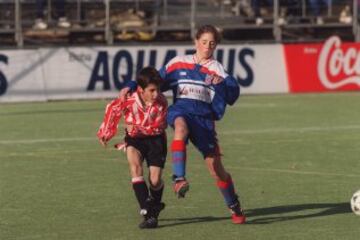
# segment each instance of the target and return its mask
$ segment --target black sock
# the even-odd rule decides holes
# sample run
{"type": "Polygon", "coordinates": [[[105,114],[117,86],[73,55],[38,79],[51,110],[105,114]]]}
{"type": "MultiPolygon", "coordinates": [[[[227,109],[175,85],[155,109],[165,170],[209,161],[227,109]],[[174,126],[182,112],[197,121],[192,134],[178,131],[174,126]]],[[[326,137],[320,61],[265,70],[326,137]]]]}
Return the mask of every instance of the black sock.
{"type": "Polygon", "coordinates": [[[146,201],[148,199],[149,193],[148,188],[145,182],[146,181],[138,181],[134,182],[133,180],[132,184],[134,192],[138,202],[141,209],[146,209],[147,204],[146,201]]]}
{"type": "Polygon", "coordinates": [[[158,187],[154,188],[154,187],[150,185],[150,193],[152,197],[153,198],[155,203],[160,203],[162,198],[164,186],[164,184],[162,181],[161,183],[158,187]]]}

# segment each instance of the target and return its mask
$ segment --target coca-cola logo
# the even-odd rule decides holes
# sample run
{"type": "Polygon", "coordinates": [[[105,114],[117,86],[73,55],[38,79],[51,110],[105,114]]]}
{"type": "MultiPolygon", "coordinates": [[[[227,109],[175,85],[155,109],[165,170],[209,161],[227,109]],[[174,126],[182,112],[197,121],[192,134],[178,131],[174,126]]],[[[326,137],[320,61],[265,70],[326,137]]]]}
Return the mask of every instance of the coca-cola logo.
{"type": "Polygon", "coordinates": [[[321,82],[326,88],[331,89],[336,89],[344,86],[350,84],[356,84],[360,87],[360,50],[353,47],[348,48],[345,50],[341,47],[342,43],[340,37],[334,36],[328,39],[324,44],[322,48],[319,56],[317,69],[319,78],[321,82]]]}

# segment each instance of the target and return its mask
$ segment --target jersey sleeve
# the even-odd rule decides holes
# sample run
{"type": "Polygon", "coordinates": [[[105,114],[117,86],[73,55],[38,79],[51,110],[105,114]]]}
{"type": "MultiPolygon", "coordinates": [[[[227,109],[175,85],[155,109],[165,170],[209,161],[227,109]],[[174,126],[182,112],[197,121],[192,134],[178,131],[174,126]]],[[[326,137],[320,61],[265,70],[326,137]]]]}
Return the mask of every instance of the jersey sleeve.
{"type": "Polygon", "coordinates": [[[233,105],[238,98],[240,94],[240,88],[238,83],[236,79],[233,77],[229,75],[226,75],[228,76],[224,79],[226,91],[225,98],[227,104],[232,105],[233,105]]]}
{"type": "Polygon", "coordinates": [[[217,74],[224,80],[222,82],[214,85],[213,86],[215,90],[215,94],[213,99],[212,102],[212,109],[214,116],[214,120],[218,120],[222,118],[225,112],[227,103],[228,105],[233,105],[238,98],[240,94],[240,89],[237,80],[226,72],[223,67],[220,63],[217,63],[216,70],[217,74]]]}
{"type": "Polygon", "coordinates": [[[172,68],[174,65],[176,63],[180,61],[180,57],[179,56],[175,56],[177,57],[172,58],[167,64],[160,68],[159,73],[162,79],[163,79],[163,83],[161,87],[161,91],[163,92],[167,91],[171,89],[171,85],[172,81],[171,76],[172,68]]]}
{"type": "Polygon", "coordinates": [[[167,100],[165,96],[161,94],[159,97],[158,114],[158,115],[154,121],[153,125],[151,127],[155,129],[157,131],[155,132],[161,133],[166,129],[167,125],[167,120],[166,122],[167,115],[167,111],[168,105],[167,100]]]}
{"type": "Polygon", "coordinates": [[[121,117],[123,108],[123,104],[121,100],[119,99],[115,99],[106,106],[104,118],[102,123],[101,124],[97,133],[97,137],[106,141],[109,141],[112,137],[116,135],[118,129],[118,125],[121,117]]]}
{"type": "Polygon", "coordinates": [[[161,77],[163,80],[161,87],[161,91],[164,92],[170,89],[170,86],[169,81],[166,80],[168,75],[167,74],[166,70],[166,66],[164,66],[160,68],[159,73],[161,77]]]}
{"type": "Polygon", "coordinates": [[[221,85],[223,84],[220,85],[223,90],[223,96],[227,104],[232,105],[233,105],[238,98],[240,94],[240,88],[238,83],[236,79],[232,76],[227,73],[224,68],[220,63],[217,63],[217,71],[222,78],[225,79],[222,81],[226,84],[221,85]]]}
{"type": "MultiPolygon", "coordinates": [[[[169,67],[177,61],[177,57],[175,57],[169,61],[166,65],[162,66],[159,70],[159,74],[163,81],[161,85],[161,91],[164,92],[169,90],[170,88],[170,84],[168,70],[169,72],[169,67]]],[[[128,87],[130,88],[130,92],[134,92],[137,88],[137,83],[135,80],[131,80],[126,83],[124,87],[128,87]]]]}
{"type": "Polygon", "coordinates": [[[130,92],[134,92],[137,88],[137,82],[135,80],[131,80],[127,82],[124,87],[128,87],[130,88],[130,92]]]}

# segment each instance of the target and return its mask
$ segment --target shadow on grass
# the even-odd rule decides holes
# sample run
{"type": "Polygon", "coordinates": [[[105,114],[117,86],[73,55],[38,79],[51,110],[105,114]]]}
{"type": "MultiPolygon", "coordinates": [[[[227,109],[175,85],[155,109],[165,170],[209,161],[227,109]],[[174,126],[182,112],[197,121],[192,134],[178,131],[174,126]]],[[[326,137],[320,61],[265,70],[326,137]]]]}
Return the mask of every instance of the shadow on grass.
{"type": "MultiPolygon", "coordinates": [[[[291,205],[279,206],[264,208],[250,209],[245,211],[247,218],[246,224],[267,224],[284,221],[298,220],[302,219],[334,215],[338,214],[351,213],[350,205],[347,201],[343,203],[322,203],[291,205]]],[[[230,217],[223,217],[203,216],[205,217],[181,218],[172,218],[160,219],[160,223],[159,228],[168,227],[187,224],[193,224],[205,222],[221,221],[226,220],[230,220],[230,217]]]]}
{"type": "Polygon", "coordinates": [[[310,218],[328,216],[338,214],[351,213],[350,205],[347,201],[343,203],[320,203],[293,205],[279,206],[266,208],[250,209],[245,212],[249,220],[247,223],[250,224],[267,224],[277,222],[303,219],[310,218]],[[266,217],[266,215],[274,215],[270,216],[266,217]]]}
{"type": "Polygon", "coordinates": [[[80,113],[85,112],[83,113],[92,112],[100,112],[104,110],[100,108],[89,108],[87,109],[50,109],[27,111],[28,110],[22,111],[13,112],[7,113],[0,113],[0,116],[14,116],[19,115],[17,116],[26,115],[38,115],[42,114],[46,115],[51,114],[60,114],[64,113],[64,114],[68,113],[71,114],[76,113],[80,113]]]}
{"type": "Polygon", "coordinates": [[[160,223],[161,225],[158,226],[158,228],[175,226],[180,225],[189,224],[193,224],[205,222],[210,222],[217,221],[228,220],[231,218],[229,217],[219,217],[207,216],[205,216],[203,217],[182,218],[168,218],[164,219],[160,218],[160,223]],[[173,222],[171,223],[167,223],[163,224],[165,222],[173,222]]]}

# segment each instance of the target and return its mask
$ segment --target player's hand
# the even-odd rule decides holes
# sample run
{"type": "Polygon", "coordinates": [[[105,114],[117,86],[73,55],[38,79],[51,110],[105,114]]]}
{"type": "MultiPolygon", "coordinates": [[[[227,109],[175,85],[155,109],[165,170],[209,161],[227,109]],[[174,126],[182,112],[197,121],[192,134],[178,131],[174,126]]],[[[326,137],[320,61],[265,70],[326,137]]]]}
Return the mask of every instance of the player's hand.
{"type": "Polygon", "coordinates": [[[99,141],[103,147],[106,147],[107,146],[107,142],[105,138],[100,138],[99,141]]]}
{"type": "Polygon", "coordinates": [[[130,93],[130,87],[125,87],[121,89],[119,93],[119,97],[121,101],[125,101],[128,96],[130,93]]]}
{"type": "Polygon", "coordinates": [[[126,143],[118,143],[113,146],[118,150],[125,152],[126,152],[126,143]]]}
{"type": "Polygon", "coordinates": [[[222,82],[223,82],[224,79],[223,78],[219,76],[214,74],[213,76],[212,74],[212,84],[216,85],[222,82]]]}

